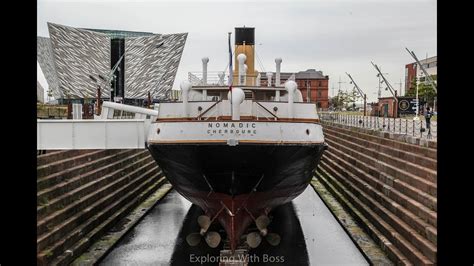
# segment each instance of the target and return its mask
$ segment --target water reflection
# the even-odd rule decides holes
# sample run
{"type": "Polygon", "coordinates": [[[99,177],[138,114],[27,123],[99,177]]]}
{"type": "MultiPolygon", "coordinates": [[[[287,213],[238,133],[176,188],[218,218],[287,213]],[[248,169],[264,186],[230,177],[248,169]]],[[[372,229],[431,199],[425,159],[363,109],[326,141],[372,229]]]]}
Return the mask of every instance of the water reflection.
{"type": "MultiPolygon", "coordinates": [[[[251,265],[266,265],[279,262],[285,265],[309,265],[304,236],[301,226],[292,203],[289,203],[276,208],[271,214],[272,221],[268,228],[270,232],[278,233],[281,237],[281,241],[279,245],[275,247],[270,245],[264,238],[261,244],[255,249],[249,250],[249,258],[252,262],[251,265]]],[[[219,251],[224,247],[222,242],[218,248],[213,249],[209,248],[203,240],[197,247],[190,247],[185,240],[187,235],[194,232],[199,232],[199,227],[196,222],[199,215],[204,213],[199,207],[193,205],[189,210],[183,222],[183,225],[178,235],[171,259],[171,265],[185,265],[193,263],[204,262],[203,265],[218,265],[219,251]]],[[[218,225],[212,225],[215,227],[210,229],[218,231],[225,240],[225,231],[218,225]]]]}

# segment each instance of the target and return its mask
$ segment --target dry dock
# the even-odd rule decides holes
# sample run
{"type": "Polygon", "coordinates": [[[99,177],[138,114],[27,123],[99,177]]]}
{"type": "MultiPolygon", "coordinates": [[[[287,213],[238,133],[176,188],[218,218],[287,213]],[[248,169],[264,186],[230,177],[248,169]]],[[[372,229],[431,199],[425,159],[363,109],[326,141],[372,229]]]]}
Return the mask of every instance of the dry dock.
{"type": "MultiPolygon", "coordinates": [[[[263,265],[265,260],[273,259],[275,264],[277,259],[285,265],[349,265],[369,265],[367,261],[348,235],[340,225],[310,185],[306,191],[289,204],[284,205],[274,210],[272,223],[269,229],[274,232],[278,232],[282,237],[280,245],[276,247],[272,247],[263,242],[257,249],[249,251],[250,265],[263,265]]],[[[204,242],[195,248],[189,247],[184,239],[186,235],[197,230],[196,218],[203,213],[199,208],[193,205],[173,190],[134,228],[127,233],[116,246],[102,261],[99,265],[180,265],[210,261],[219,256],[219,249],[210,249],[204,242]]]]}

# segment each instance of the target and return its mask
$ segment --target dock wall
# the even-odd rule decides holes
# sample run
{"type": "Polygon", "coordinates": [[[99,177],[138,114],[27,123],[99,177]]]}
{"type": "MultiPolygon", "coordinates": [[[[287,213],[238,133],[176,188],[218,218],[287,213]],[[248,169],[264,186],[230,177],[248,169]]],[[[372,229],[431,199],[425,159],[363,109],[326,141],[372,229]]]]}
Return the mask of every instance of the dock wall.
{"type": "Polygon", "coordinates": [[[437,242],[437,142],[418,140],[405,136],[365,129],[339,125],[323,122],[324,135],[329,147],[325,152],[316,172],[316,177],[354,217],[361,226],[382,248],[395,263],[401,265],[436,265],[437,242]]]}
{"type": "Polygon", "coordinates": [[[147,150],[143,149],[130,149],[126,150],[77,150],[55,151],[37,156],[37,265],[67,265],[84,252],[91,244],[102,236],[139,204],[166,182],[161,171],[147,150]]]}

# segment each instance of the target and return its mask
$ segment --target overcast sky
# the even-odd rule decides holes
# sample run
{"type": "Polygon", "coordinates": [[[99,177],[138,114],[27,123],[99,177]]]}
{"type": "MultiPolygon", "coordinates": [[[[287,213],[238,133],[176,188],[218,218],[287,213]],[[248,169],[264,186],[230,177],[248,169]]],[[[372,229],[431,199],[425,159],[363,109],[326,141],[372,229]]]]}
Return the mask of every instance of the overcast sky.
{"type": "MultiPolygon", "coordinates": [[[[255,28],[257,53],[263,63],[263,67],[256,61],[256,69],[262,71],[275,71],[274,58],[279,57],[283,58],[282,72],[295,72],[312,68],[323,71],[323,75],[329,75],[329,87],[332,95],[332,86],[337,93],[339,76],[344,83],[340,83],[342,89],[352,89],[345,72],[351,73],[357,84],[366,92],[370,101],[376,100],[378,87],[376,72],[370,62],[373,61],[381,67],[392,86],[398,89],[400,80],[404,91],[404,66],[413,61],[404,48],[407,47],[415,52],[419,58],[431,57],[437,54],[437,9],[435,0],[388,0],[370,1],[366,0],[268,1],[134,1],[90,0],[86,1],[50,0],[38,0],[38,23],[37,30],[39,36],[48,36],[47,21],[74,27],[144,31],[158,33],[176,33],[187,32],[188,36],[176,78],[174,88],[178,88],[180,82],[187,77],[188,71],[201,71],[201,57],[206,56],[210,58],[208,71],[223,71],[228,63],[227,32],[234,32],[234,27],[246,26],[255,28]]],[[[39,73],[39,81],[46,87],[44,77],[39,73]]],[[[382,90],[382,96],[391,95],[388,91],[382,90]]]]}

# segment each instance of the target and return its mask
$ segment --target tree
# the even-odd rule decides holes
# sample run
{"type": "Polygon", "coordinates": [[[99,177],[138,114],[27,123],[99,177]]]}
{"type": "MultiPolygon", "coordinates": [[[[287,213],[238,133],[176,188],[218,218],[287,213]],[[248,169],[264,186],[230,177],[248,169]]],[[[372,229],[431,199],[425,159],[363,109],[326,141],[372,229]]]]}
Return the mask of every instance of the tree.
{"type": "Polygon", "coordinates": [[[344,105],[344,92],[343,92],[340,90],[339,90],[337,95],[330,98],[330,103],[332,107],[336,110],[340,110],[344,105]]]}
{"type": "MultiPolygon", "coordinates": [[[[423,81],[425,82],[420,82],[418,89],[418,95],[419,99],[426,102],[431,103],[433,102],[437,95],[436,92],[428,81],[423,81]]],[[[411,90],[409,90],[406,94],[406,96],[412,97],[416,97],[416,90],[417,82],[415,78],[412,82],[412,83],[415,89],[411,90]]],[[[436,80],[437,75],[433,75],[431,76],[433,80],[436,80]]]]}
{"type": "Polygon", "coordinates": [[[355,102],[361,99],[361,95],[357,92],[355,88],[354,87],[350,93],[348,93],[347,98],[346,106],[350,108],[355,108],[355,102]]]}
{"type": "Polygon", "coordinates": [[[339,90],[337,95],[333,97],[330,99],[330,103],[335,110],[339,110],[343,108],[347,108],[346,109],[355,107],[354,106],[356,101],[361,97],[355,89],[354,89],[350,92],[346,92],[339,90]]]}

